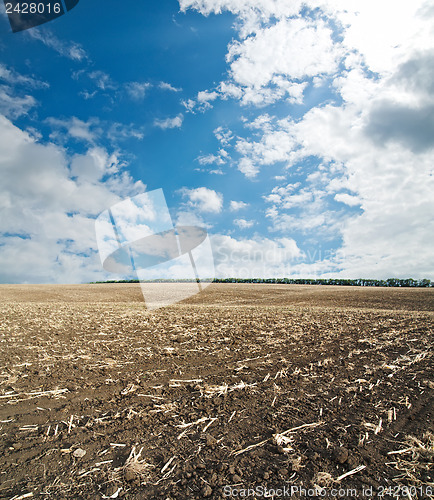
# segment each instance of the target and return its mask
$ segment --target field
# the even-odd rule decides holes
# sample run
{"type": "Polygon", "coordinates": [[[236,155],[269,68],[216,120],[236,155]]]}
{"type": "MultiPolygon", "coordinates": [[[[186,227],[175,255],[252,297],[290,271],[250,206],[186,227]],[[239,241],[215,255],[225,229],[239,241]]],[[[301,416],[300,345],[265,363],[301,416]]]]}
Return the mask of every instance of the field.
{"type": "Polygon", "coordinates": [[[292,498],[306,498],[309,489],[328,495],[333,489],[367,491],[384,498],[434,498],[433,359],[434,289],[377,288],[286,285],[250,285],[214,284],[198,295],[172,306],[150,312],[145,308],[139,285],[122,284],[66,286],[0,286],[0,498],[102,499],[107,498],[144,499],[222,498],[235,497],[263,498],[266,489],[270,498],[279,498],[278,488],[293,487],[292,498]]]}

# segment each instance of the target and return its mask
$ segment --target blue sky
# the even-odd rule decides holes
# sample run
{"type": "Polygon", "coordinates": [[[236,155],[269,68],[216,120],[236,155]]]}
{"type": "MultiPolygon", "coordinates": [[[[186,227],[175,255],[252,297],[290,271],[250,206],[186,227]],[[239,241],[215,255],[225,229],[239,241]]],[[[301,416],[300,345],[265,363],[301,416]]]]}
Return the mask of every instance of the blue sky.
{"type": "Polygon", "coordinates": [[[214,253],[217,276],[267,277],[434,278],[434,196],[433,162],[434,134],[434,10],[429,2],[350,2],[342,0],[188,0],[156,2],[126,0],[122,3],[82,0],[71,12],[49,23],[20,33],[12,33],[3,10],[0,19],[0,283],[76,283],[116,277],[102,270],[95,234],[95,218],[112,205],[142,192],[163,188],[174,224],[196,224],[208,229],[214,253]]]}

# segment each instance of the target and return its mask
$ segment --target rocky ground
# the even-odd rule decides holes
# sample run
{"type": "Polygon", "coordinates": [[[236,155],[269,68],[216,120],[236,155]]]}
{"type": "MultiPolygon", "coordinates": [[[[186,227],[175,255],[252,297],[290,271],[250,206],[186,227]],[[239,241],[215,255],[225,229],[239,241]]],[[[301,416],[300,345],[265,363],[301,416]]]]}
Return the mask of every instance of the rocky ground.
{"type": "Polygon", "coordinates": [[[434,289],[378,289],[285,285],[211,285],[203,293],[168,308],[147,312],[138,286],[109,284],[70,286],[0,286],[0,498],[104,499],[265,498],[324,496],[340,490],[340,498],[352,498],[351,488],[360,496],[421,499],[434,498],[433,360],[434,289]]]}

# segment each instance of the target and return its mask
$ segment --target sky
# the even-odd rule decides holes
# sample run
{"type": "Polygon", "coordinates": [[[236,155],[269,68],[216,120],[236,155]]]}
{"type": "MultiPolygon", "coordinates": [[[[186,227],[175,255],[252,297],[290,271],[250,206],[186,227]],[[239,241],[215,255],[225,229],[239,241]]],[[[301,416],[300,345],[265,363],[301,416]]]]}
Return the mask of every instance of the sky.
{"type": "Polygon", "coordinates": [[[41,26],[13,34],[2,6],[0,16],[0,283],[76,283],[133,277],[104,271],[98,251],[94,220],[111,206],[147,192],[162,189],[174,226],[192,225],[206,229],[212,245],[216,277],[391,278],[434,278],[434,3],[423,0],[182,0],[142,1],[81,0],[70,12],[41,26]]]}

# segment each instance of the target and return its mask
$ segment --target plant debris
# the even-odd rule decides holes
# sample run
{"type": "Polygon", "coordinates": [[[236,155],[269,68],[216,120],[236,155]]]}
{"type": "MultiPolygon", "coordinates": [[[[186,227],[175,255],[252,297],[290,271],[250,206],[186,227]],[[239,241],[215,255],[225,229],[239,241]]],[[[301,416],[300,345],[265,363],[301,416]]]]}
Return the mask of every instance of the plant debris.
{"type": "Polygon", "coordinates": [[[419,493],[434,485],[433,373],[434,289],[390,289],[272,285],[213,284],[202,293],[174,306],[150,312],[144,307],[139,285],[110,284],[70,286],[0,286],[0,343],[0,498],[19,500],[33,497],[88,500],[112,498],[143,499],[223,498],[225,485],[276,487],[285,484],[312,487],[325,494],[327,488],[410,487],[412,500],[430,498],[419,493]]]}

